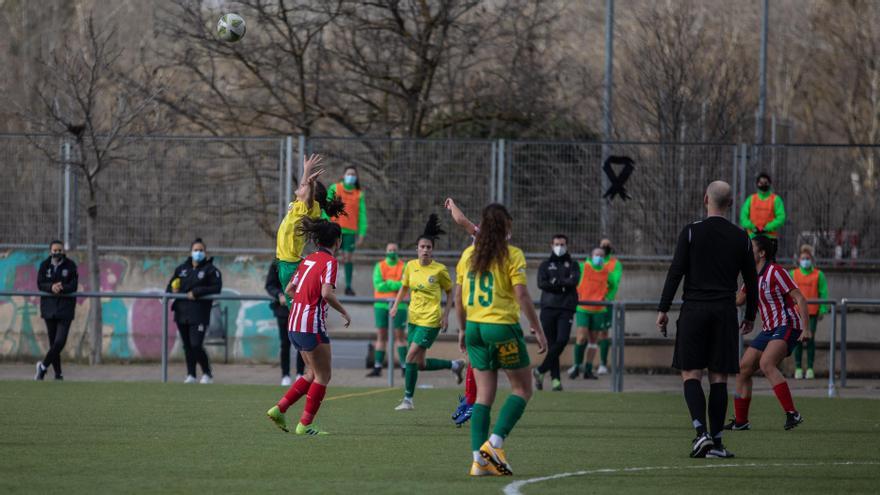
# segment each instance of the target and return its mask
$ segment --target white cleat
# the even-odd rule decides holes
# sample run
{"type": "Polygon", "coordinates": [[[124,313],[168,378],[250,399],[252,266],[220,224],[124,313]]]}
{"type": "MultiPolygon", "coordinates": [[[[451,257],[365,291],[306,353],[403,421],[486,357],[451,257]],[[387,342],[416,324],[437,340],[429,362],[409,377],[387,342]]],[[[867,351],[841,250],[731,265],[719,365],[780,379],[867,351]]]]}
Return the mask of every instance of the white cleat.
{"type": "Polygon", "coordinates": [[[208,375],[203,375],[200,381],[201,384],[211,384],[213,383],[213,379],[212,376],[208,375]]]}
{"type": "Polygon", "coordinates": [[[288,375],[284,375],[281,381],[281,385],[284,386],[290,386],[292,383],[291,377],[288,375]]]}
{"type": "Polygon", "coordinates": [[[608,374],[608,370],[606,366],[602,365],[600,365],[597,370],[597,375],[606,375],[608,374]]]}
{"type": "Polygon", "coordinates": [[[394,409],[397,411],[407,411],[415,409],[413,403],[411,399],[406,399],[406,398],[394,409]]]}
{"type": "Polygon", "coordinates": [[[192,375],[187,375],[187,376],[183,383],[188,384],[196,383],[197,381],[196,377],[192,375]]]}

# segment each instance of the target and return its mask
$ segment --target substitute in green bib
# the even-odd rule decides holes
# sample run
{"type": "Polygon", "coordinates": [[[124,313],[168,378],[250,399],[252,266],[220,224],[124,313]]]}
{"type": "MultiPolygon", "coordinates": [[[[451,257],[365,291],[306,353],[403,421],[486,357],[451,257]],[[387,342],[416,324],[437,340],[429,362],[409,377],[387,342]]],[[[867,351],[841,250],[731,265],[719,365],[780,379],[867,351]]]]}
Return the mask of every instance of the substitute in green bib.
{"type": "Polygon", "coordinates": [[[544,353],[547,347],[546,338],[526,286],[526,263],[522,250],[507,243],[512,231],[512,218],[505,207],[499,204],[489,204],[483,211],[474,245],[464,251],[456,268],[456,305],[459,324],[459,345],[462,351],[466,350],[477,381],[477,398],[472,410],[471,425],[471,444],[473,459],[470,476],[496,476],[513,474],[502,444],[521,417],[532,394],[532,374],[529,369],[530,362],[523,333],[519,323],[520,309],[526,317],[538,344],[538,353],[544,353]],[[495,427],[490,437],[491,410],[496,394],[499,369],[504,370],[511,387],[511,392],[500,411],[495,427]]]}
{"type": "Polygon", "coordinates": [[[786,221],[786,214],[782,198],[773,192],[770,175],[762,172],[756,177],[756,186],[758,191],[747,198],[740,211],[740,224],[747,232],[751,238],[762,234],[774,240],[778,238],[778,232],[786,221]]]}
{"type": "MultiPolygon", "coordinates": [[[[385,258],[375,265],[373,273],[374,299],[395,299],[402,285],[403,272],[405,264],[398,256],[398,245],[390,242],[386,247],[385,258]]],[[[389,302],[384,301],[374,303],[375,326],[377,331],[377,338],[375,342],[374,367],[366,376],[371,377],[379,377],[386,358],[386,350],[388,337],[389,315],[389,302]]],[[[395,342],[400,364],[404,368],[407,346],[406,338],[407,304],[402,302],[393,320],[395,333],[395,342]]]]}
{"type": "Polygon", "coordinates": [[[407,293],[411,293],[410,299],[407,338],[409,347],[405,360],[405,387],[403,400],[395,409],[399,411],[414,409],[413,401],[419,370],[425,371],[449,369],[455,374],[458,383],[462,383],[463,360],[450,361],[442,359],[426,358],[426,352],[432,345],[441,331],[445,332],[448,327],[448,317],[453,305],[452,290],[453,284],[446,266],[433,259],[433,250],[436,239],[445,232],[440,228],[438,216],[432,213],[423,233],[418,240],[418,259],[407,262],[403,272],[402,285],[390,310],[390,316],[395,317],[399,313],[401,304],[407,293]],[[442,305],[442,293],[446,293],[447,305],[442,305]]]}
{"type": "Polygon", "coordinates": [[[342,216],[329,215],[332,221],[339,224],[342,229],[342,244],[341,248],[346,283],[345,294],[353,296],[355,293],[352,288],[353,266],[352,258],[356,247],[362,246],[367,230],[367,216],[364,195],[359,178],[357,167],[349,166],[345,169],[342,181],[331,185],[327,192],[328,199],[339,198],[345,206],[346,215],[342,216]]]}
{"type": "MultiPolygon", "coordinates": [[[[827,282],[824,272],[814,265],[813,248],[809,245],[803,245],[800,250],[799,267],[790,271],[792,278],[806,299],[827,299],[829,295],[827,282]]],[[[827,305],[808,304],[809,329],[813,337],[805,343],[799,342],[794,346],[793,355],[795,366],[794,379],[815,379],[815,374],[813,368],[815,357],[815,338],[818,322],[828,310],[827,305]],[[802,366],[803,350],[804,345],[807,350],[807,365],[805,374],[802,366]]]]}

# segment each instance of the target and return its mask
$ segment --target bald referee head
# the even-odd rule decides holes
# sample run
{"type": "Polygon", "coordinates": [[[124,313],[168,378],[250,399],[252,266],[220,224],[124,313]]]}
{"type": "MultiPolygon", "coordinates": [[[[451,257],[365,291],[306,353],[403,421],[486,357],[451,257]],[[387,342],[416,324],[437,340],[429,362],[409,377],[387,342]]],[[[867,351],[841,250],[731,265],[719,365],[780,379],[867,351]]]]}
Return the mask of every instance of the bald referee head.
{"type": "Polygon", "coordinates": [[[757,275],[750,241],[746,233],[727,219],[732,202],[731,186],[722,180],[708,184],[704,197],[707,217],[686,226],[679,235],[672,263],[669,269],[658,309],[657,325],[665,336],[668,322],[667,314],[682,278],[684,278],[683,303],[678,321],[672,366],[681,372],[685,398],[697,436],[692,445],[691,457],[733,457],[724,447],[721,438],[727,406],[727,376],[738,372],[738,330],[751,331],[756,312],[757,275]],[[747,304],[745,320],[738,325],[735,294],[740,273],[746,286],[747,304]],[[710,385],[708,432],[706,417],[706,398],[701,385],[703,369],[708,369],[710,385]]]}

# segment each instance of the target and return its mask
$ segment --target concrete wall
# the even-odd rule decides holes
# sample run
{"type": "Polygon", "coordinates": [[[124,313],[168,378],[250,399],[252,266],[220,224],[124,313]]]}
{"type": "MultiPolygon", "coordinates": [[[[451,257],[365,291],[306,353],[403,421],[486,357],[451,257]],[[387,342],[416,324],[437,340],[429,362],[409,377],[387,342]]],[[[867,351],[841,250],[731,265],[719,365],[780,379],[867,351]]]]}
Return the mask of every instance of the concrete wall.
{"type": "MultiPolygon", "coordinates": [[[[106,358],[122,360],[156,360],[161,355],[161,303],[157,300],[125,300],[108,298],[101,301],[104,315],[103,349],[106,358]]],[[[229,313],[230,355],[233,360],[262,362],[277,360],[278,332],[274,318],[265,301],[244,302],[228,301],[221,304],[229,313]]],[[[101,291],[147,292],[163,290],[174,267],[184,259],[184,252],[177,256],[130,253],[110,253],[103,257],[101,267],[101,291]]],[[[38,298],[0,297],[0,359],[33,359],[46,352],[48,344],[44,325],[38,314],[38,298]]],[[[243,294],[264,294],[263,286],[270,257],[264,256],[230,256],[217,256],[214,263],[223,271],[224,293],[243,294]]],[[[0,288],[19,290],[36,290],[36,268],[47,255],[44,251],[11,250],[0,252],[0,288]]],[[[665,275],[665,266],[650,264],[626,264],[618,299],[658,299],[665,275]]],[[[857,297],[880,298],[880,273],[829,270],[827,274],[832,297],[857,297]]],[[[77,314],[65,352],[65,357],[82,358],[88,354],[84,337],[89,306],[94,300],[80,299],[78,303],[77,314]]],[[[875,331],[880,313],[853,312],[849,321],[849,342],[880,342],[880,332],[875,331]]],[[[655,311],[627,311],[626,335],[636,337],[657,337],[654,325],[655,311]]],[[[374,332],[372,307],[352,305],[349,310],[353,317],[353,324],[347,333],[369,338],[374,332]]],[[[359,262],[355,267],[354,287],[358,295],[371,296],[372,264],[375,259],[359,262]]],[[[92,290],[87,281],[84,254],[71,252],[70,257],[80,265],[80,290],[92,290]]],[[[176,337],[176,326],[171,322],[170,347],[174,358],[180,358],[181,350],[176,337]]],[[[540,295],[535,285],[535,266],[530,266],[529,280],[531,295],[536,298],[540,295]]],[[[829,321],[827,317],[820,325],[818,341],[827,341],[829,321]]],[[[341,329],[340,320],[332,311],[328,321],[332,331],[341,329]]],[[[454,271],[455,260],[441,260],[454,271]]],[[[344,285],[344,277],[340,274],[340,290],[344,285]]],[[[223,352],[212,347],[215,357],[223,352]]]]}

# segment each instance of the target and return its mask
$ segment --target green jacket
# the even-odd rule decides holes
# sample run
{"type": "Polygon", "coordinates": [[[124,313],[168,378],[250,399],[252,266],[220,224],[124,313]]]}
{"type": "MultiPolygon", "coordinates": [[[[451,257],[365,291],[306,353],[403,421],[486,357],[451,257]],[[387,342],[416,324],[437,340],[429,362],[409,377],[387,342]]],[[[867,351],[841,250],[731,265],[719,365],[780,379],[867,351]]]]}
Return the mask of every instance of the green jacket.
{"type": "MultiPolygon", "coordinates": [[[[777,195],[774,202],[774,219],[766,225],[764,230],[768,232],[776,232],[784,223],[786,219],[786,215],[783,201],[781,197],[777,195]]],[[[742,206],[740,213],[740,223],[743,228],[752,232],[752,237],[754,237],[757,228],[750,218],[750,212],[752,195],[750,195],[742,206]]],[[[773,191],[763,192],[758,190],[757,195],[763,200],[767,199],[773,191]]]]}
{"type": "MultiPolygon", "coordinates": [[[[383,279],[379,261],[374,265],[373,280],[374,290],[380,292],[397,292],[402,286],[402,282],[395,280],[387,280],[383,279]]],[[[373,307],[380,309],[389,309],[389,303],[385,302],[376,302],[373,307]]],[[[404,302],[399,305],[399,309],[404,309],[409,306],[404,302]]],[[[398,259],[397,263],[403,263],[403,260],[398,259]]]]}
{"type": "MultiPolygon", "coordinates": [[[[365,204],[365,195],[362,190],[360,195],[359,206],[358,231],[356,232],[350,229],[342,228],[342,232],[346,234],[356,234],[361,237],[364,237],[367,231],[367,212],[365,204]]],[[[336,195],[336,190],[337,184],[333,183],[327,190],[327,199],[332,200],[336,195]]],[[[345,186],[348,191],[352,190],[345,186]]]]}

